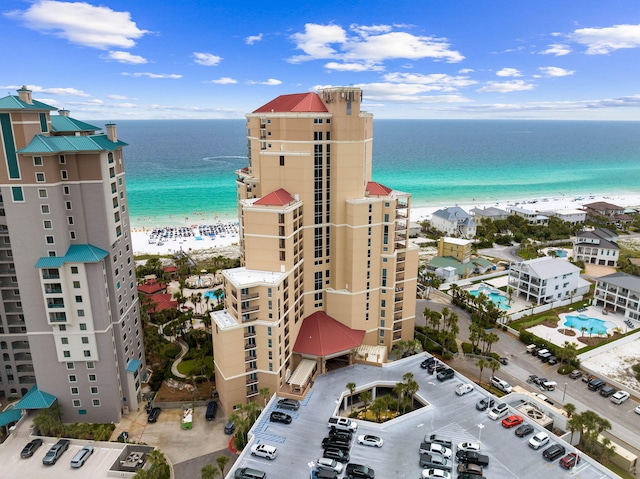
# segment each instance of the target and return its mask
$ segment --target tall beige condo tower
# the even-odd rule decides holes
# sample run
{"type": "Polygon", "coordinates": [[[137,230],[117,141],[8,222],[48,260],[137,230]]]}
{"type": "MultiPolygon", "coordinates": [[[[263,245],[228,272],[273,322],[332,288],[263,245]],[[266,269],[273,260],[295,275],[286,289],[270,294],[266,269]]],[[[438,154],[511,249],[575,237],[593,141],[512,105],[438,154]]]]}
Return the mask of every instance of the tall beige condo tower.
{"type": "Polygon", "coordinates": [[[321,89],[316,93],[282,95],[247,115],[248,166],[236,172],[243,267],[224,271],[225,310],[213,313],[213,339],[217,387],[222,405],[227,413],[236,405],[256,399],[263,387],[284,396],[303,398],[316,374],[349,364],[368,352],[376,360],[382,361],[395,342],[413,338],[418,250],[408,242],[410,195],[372,181],[373,116],[361,110],[362,92],[358,87],[321,89]]]}
{"type": "Polygon", "coordinates": [[[117,422],[125,412],[139,409],[141,383],[146,373],[134,264],[129,231],[123,152],[124,143],[118,139],[115,125],[106,125],[106,134],[98,132],[100,128],[72,118],[65,109],[54,115],[55,108],[33,99],[31,91],[22,86],[17,95],[0,98],[0,299],[0,352],[3,358],[0,373],[0,391],[6,398],[22,398],[15,407],[24,410],[46,408],[57,402],[61,409],[63,422],[117,422]]]}

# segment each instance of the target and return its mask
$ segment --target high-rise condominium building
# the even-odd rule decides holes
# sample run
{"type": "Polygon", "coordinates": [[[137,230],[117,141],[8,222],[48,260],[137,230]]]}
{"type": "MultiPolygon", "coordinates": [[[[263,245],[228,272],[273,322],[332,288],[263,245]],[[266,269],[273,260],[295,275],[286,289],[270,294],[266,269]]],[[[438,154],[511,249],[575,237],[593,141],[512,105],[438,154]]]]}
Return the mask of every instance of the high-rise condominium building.
{"type": "Polygon", "coordinates": [[[71,118],[65,110],[53,115],[55,108],[32,99],[32,91],[22,86],[17,95],[0,98],[0,178],[0,353],[3,357],[0,372],[0,390],[6,398],[29,396],[29,400],[18,403],[18,407],[43,407],[56,400],[62,409],[63,422],[117,422],[124,411],[137,409],[140,398],[140,384],[146,371],[134,265],[129,232],[123,153],[124,142],[118,140],[115,125],[106,125],[107,134],[95,134],[100,128],[71,118]]]}
{"type": "Polygon", "coordinates": [[[397,341],[413,339],[418,250],[408,243],[410,195],[372,181],[373,117],[360,109],[363,94],[358,87],[322,89],[318,92],[280,96],[247,115],[248,166],[236,172],[243,267],[224,271],[225,310],[213,314],[213,335],[216,382],[222,404],[227,412],[235,405],[255,399],[263,388],[285,395],[303,397],[314,374],[350,363],[360,354],[371,353],[370,360],[381,360],[397,341]]]}

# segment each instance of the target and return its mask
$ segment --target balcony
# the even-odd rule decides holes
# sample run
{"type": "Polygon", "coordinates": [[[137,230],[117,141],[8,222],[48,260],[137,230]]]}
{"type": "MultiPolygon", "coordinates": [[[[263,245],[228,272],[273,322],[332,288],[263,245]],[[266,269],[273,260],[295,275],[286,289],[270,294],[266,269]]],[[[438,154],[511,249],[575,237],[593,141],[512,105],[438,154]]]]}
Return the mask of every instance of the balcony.
{"type": "Polygon", "coordinates": [[[252,293],[248,294],[242,294],[241,296],[241,300],[243,301],[255,299],[259,298],[259,293],[252,293]]]}
{"type": "Polygon", "coordinates": [[[32,357],[30,352],[20,352],[22,353],[18,353],[14,354],[14,360],[17,362],[22,361],[26,361],[30,362],[32,361],[32,357]]]}
{"type": "Polygon", "coordinates": [[[244,350],[246,351],[256,349],[257,345],[255,343],[251,342],[246,342],[244,345],[244,350]]]}
{"type": "Polygon", "coordinates": [[[251,378],[249,375],[246,379],[246,385],[249,385],[258,383],[258,381],[257,377],[255,378],[251,378]]]}
{"type": "Polygon", "coordinates": [[[242,309],[242,313],[245,314],[246,314],[259,311],[259,305],[254,305],[256,306],[252,306],[244,307],[242,309]]]}
{"type": "Polygon", "coordinates": [[[394,323],[393,327],[393,331],[398,331],[402,330],[402,323],[394,323]]]}
{"type": "Polygon", "coordinates": [[[29,350],[29,343],[26,341],[16,341],[11,344],[13,350],[29,350]]]}
{"type": "Polygon", "coordinates": [[[396,295],[394,298],[394,302],[402,302],[403,300],[403,295],[396,295]]]}

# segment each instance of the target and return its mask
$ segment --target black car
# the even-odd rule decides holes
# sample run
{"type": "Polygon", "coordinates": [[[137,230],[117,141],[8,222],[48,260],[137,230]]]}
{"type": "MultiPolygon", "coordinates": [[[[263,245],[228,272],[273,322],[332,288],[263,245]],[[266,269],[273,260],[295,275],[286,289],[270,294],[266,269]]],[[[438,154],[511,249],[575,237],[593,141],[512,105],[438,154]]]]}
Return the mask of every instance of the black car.
{"type": "Polygon", "coordinates": [[[282,399],[277,402],[277,407],[284,409],[294,410],[298,410],[300,406],[300,405],[299,401],[292,399],[282,399]]]}
{"type": "Polygon", "coordinates": [[[38,439],[34,439],[27,444],[25,445],[20,454],[22,458],[28,458],[32,456],[37,449],[41,446],[43,442],[41,439],[37,438],[38,439]]]}
{"type": "Polygon", "coordinates": [[[485,397],[476,403],[476,409],[480,411],[484,411],[494,406],[495,404],[495,400],[491,398],[485,397]]]}
{"type": "Polygon", "coordinates": [[[515,435],[519,437],[525,437],[530,434],[533,433],[534,429],[530,424],[525,423],[518,427],[515,431],[515,435]]]}
{"type": "Polygon", "coordinates": [[[543,451],[542,456],[549,461],[553,461],[559,457],[564,455],[566,451],[564,446],[558,444],[554,444],[543,451]]]}
{"type": "Polygon", "coordinates": [[[288,414],[277,411],[273,411],[270,415],[270,421],[273,422],[277,422],[286,424],[290,424],[292,421],[292,416],[288,415],[288,414]]]}
{"type": "Polygon", "coordinates": [[[350,440],[345,440],[340,438],[334,437],[330,437],[322,439],[322,445],[323,449],[332,448],[336,448],[347,452],[351,449],[351,444],[350,440]]]}
{"type": "Polygon", "coordinates": [[[210,421],[215,419],[217,408],[217,402],[215,401],[209,401],[207,405],[206,413],[205,416],[206,420],[210,421]]]}
{"type": "Polygon", "coordinates": [[[429,357],[420,363],[421,368],[426,369],[432,364],[436,362],[436,358],[434,357],[429,357]]]}
{"type": "Polygon", "coordinates": [[[70,441],[66,439],[60,439],[57,443],[52,446],[43,458],[42,463],[45,465],[54,465],[61,456],[69,447],[70,441]]]}
{"type": "Polygon", "coordinates": [[[331,427],[328,436],[331,437],[337,437],[342,438],[345,440],[351,441],[352,439],[352,432],[347,430],[338,429],[334,427],[331,427]]]}
{"type": "Polygon", "coordinates": [[[368,466],[359,464],[349,463],[346,467],[345,478],[352,479],[374,479],[375,475],[375,471],[368,466]]]}
{"type": "Polygon", "coordinates": [[[157,407],[153,407],[150,412],[148,416],[148,422],[151,423],[155,423],[157,420],[161,412],[161,408],[157,407]]]}
{"type": "Polygon", "coordinates": [[[459,473],[457,477],[459,479],[485,479],[484,476],[473,473],[467,472],[462,472],[464,473],[459,473]]]}
{"type": "Polygon", "coordinates": [[[329,448],[324,450],[323,457],[334,459],[339,462],[345,463],[349,461],[350,457],[349,452],[347,452],[337,448],[329,448]]]}
{"type": "Polygon", "coordinates": [[[433,373],[435,369],[436,374],[439,371],[446,368],[446,365],[436,360],[435,360],[429,364],[427,368],[430,373],[433,373]]]}
{"type": "Polygon", "coordinates": [[[592,391],[598,391],[603,388],[606,384],[607,383],[603,380],[596,377],[596,378],[591,379],[588,384],[588,389],[592,391]]]}
{"type": "Polygon", "coordinates": [[[437,374],[437,378],[439,381],[443,381],[454,378],[454,370],[450,368],[446,368],[437,374]]]}

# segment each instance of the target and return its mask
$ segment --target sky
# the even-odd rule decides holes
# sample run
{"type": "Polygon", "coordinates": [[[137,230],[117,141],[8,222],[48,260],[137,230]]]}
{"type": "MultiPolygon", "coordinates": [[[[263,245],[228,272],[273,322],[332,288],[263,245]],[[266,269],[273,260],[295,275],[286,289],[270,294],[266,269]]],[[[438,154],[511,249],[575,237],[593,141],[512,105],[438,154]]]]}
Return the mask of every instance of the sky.
{"type": "Polygon", "coordinates": [[[314,91],[321,87],[358,86],[364,91],[363,109],[379,118],[472,119],[640,120],[640,2],[633,0],[481,0],[346,1],[142,0],[67,1],[49,0],[3,0],[0,4],[0,96],[13,94],[24,84],[34,92],[33,97],[58,108],[67,108],[74,118],[89,120],[149,119],[218,119],[243,117],[279,95],[314,91]]]}

